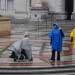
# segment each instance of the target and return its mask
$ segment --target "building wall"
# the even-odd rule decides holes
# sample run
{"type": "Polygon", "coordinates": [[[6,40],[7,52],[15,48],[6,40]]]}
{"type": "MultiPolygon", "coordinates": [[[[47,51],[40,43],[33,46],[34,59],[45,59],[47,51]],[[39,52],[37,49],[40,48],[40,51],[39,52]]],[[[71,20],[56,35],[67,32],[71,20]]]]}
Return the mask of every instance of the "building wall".
{"type": "Polygon", "coordinates": [[[8,17],[8,15],[12,16],[14,13],[14,0],[10,0],[10,2],[7,1],[9,0],[0,0],[1,4],[0,7],[1,5],[0,10],[0,15],[7,15],[8,17]]]}
{"type": "MultiPolygon", "coordinates": [[[[34,6],[35,7],[35,5],[39,3],[40,4],[40,2],[44,1],[44,2],[48,2],[49,10],[50,12],[52,12],[52,13],[61,13],[60,15],[55,15],[57,19],[64,19],[67,16],[63,15],[62,13],[65,13],[65,0],[40,0],[40,1],[39,0],[32,0],[33,1],[32,6],[34,6]],[[62,14],[62,15],[61,14],[62,14]]],[[[74,9],[73,12],[75,14],[75,0],[74,0],[74,9]]],[[[74,15],[72,15],[72,18],[75,18],[75,16],[74,15]]],[[[35,14],[36,12],[34,12],[35,14]]]]}
{"type": "Polygon", "coordinates": [[[49,7],[50,11],[55,12],[60,12],[58,13],[64,12],[64,0],[32,0],[32,7],[35,7],[37,5],[35,4],[40,4],[42,2],[48,2],[49,7]]]}
{"type": "Polygon", "coordinates": [[[75,13],[75,0],[74,1],[74,9],[73,13],[75,13]]]}
{"type": "Polygon", "coordinates": [[[14,6],[15,10],[15,15],[13,16],[16,16],[18,18],[28,18],[30,14],[29,5],[29,0],[15,0],[14,6]]]}
{"type": "MultiPolygon", "coordinates": [[[[9,17],[9,15],[14,17],[17,18],[23,19],[28,18],[30,18],[32,16],[31,13],[32,15],[29,5],[30,7],[29,2],[31,0],[13,0],[13,8],[11,9],[12,6],[11,5],[9,9],[7,6],[8,3],[6,2],[9,0],[1,0],[0,3],[1,1],[0,5],[1,3],[0,7],[1,5],[0,10],[0,14],[3,15],[8,15],[9,17]]],[[[32,0],[31,6],[32,4],[33,8],[34,6],[38,6],[39,3],[41,7],[41,2],[43,1],[47,1],[49,6],[49,11],[51,12],[60,13],[64,13],[65,12],[64,9],[64,0],[32,0]]],[[[75,0],[74,1],[74,12],[72,13],[75,13],[75,0]]],[[[37,13],[35,10],[34,13],[37,13]]],[[[40,14],[41,14],[41,13],[40,12],[40,14]]]]}
{"type": "Polygon", "coordinates": [[[53,12],[60,13],[64,13],[65,12],[64,9],[64,0],[48,0],[49,8],[50,11],[53,12]]]}
{"type": "Polygon", "coordinates": [[[42,21],[41,17],[44,15],[45,15],[49,12],[46,10],[42,10],[36,9],[38,10],[32,10],[31,13],[31,19],[29,20],[34,21],[42,21]]]}
{"type": "Polygon", "coordinates": [[[25,18],[29,18],[30,14],[30,10],[28,9],[30,9],[29,4],[29,0],[11,0],[11,3],[10,0],[1,0],[1,4],[0,7],[1,5],[0,12],[1,15],[12,16],[16,18],[20,18],[21,19],[25,18]],[[12,3],[13,5],[14,6],[11,5],[12,3]]]}
{"type": "Polygon", "coordinates": [[[14,5],[15,12],[14,16],[17,18],[22,19],[29,18],[30,17],[30,13],[29,0],[15,0],[14,5]]]}
{"type": "MultiPolygon", "coordinates": [[[[32,0],[32,7],[36,7],[37,4],[39,5],[37,6],[38,8],[40,3],[41,4],[42,2],[47,2],[48,3],[49,11],[53,13],[64,13],[65,12],[64,9],[64,0],[32,0]]],[[[38,11],[40,10],[35,11],[35,10],[31,12],[31,19],[34,20],[39,20],[37,19],[42,17],[41,16],[48,13],[48,12],[43,11],[42,13],[42,10],[38,11]],[[35,17],[35,15],[36,14],[39,16],[35,17]]],[[[59,20],[59,18],[63,19],[66,18],[62,15],[58,15],[56,16],[59,20]]],[[[40,7],[41,6],[43,5],[40,5],[40,7]]]]}

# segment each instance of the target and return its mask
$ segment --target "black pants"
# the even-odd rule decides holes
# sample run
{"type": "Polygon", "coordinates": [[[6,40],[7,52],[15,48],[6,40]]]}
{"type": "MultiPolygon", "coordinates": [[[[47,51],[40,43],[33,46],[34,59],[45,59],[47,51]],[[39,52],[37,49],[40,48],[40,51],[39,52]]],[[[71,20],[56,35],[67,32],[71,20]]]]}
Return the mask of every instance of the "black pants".
{"type": "Polygon", "coordinates": [[[28,57],[25,50],[23,49],[22,48],[21,55],[24,55],[26,60],[27,58],[28,60],[28,57]]]}
{"type": "MultiPolygon", "coordinates": [[[[53,50],[52,53],[51,60],[55,61],[55,52],[57,51],[53,50]]],[[[60,61],[60,52],[57,52],[57,61],[60,61]]]]}
{"type": "Polygon", "coordinates": [[[17,59],[18,58],[14,51],[13,50],[10,56],[10,58],[16,58],[17,59]]]}
{"type": "MultiPolygon", "coordinates": [[[[27,58],[28,60],[28,57],[24,49],[22,49],[20,58],[19,59],[22,60],[24,59],[24,55],[26,60],[27,58]]],[[[18,56],[15,54],[16,53],[12,51],[12,53],[10,57],[10,58],[14,58],[14,60],[15,62],[17,58],[18,59],[18,56]]]]}
{"type": "MultiPolygon", "coordinates": [[[[25,59],[28,59],[29,61],[33,61],[33,60],[32,56],[31,59],[29,59],[27,54],[25,50],[23,49],[22,48],[21,54],[25,56],[25,59]]],[[[23,57],[21,56],[22,61],[23,59],[23,57]]]]}
{"type": "Polygon", "coordinates": [[[9,57],[14,59],[15,62],[18,58],[18,57],[13,50],[11,54],[9,57]]]}

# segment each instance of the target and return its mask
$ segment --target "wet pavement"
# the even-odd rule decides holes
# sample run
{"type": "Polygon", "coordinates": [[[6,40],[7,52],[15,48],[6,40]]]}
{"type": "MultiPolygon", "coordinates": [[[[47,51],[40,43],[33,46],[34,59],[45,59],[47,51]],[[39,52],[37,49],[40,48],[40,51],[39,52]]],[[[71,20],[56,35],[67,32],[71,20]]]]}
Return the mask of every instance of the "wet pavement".
{"type": "MultiPolygon", "coordinates": [[[[0,38],[0,47],[2,51],[1,50],[0,61],[0,67],[2,68],[3,67],[7,67],[5,68],[12,67],[10,68],[15,67],[26,67],[24,66],[33,67],[33,66],[36,67],[34,66],[38,67],[36,66],[40,67],[38,66],[45,67],[43,66],[50,67],[52,66],[49,59],[50,59],[51,55],[51,52],[47,51],[46,53],[46,50],[45,50],[40,53],[41,47],[39,46],[43,45],[39,42],[42,41],[43,42],[44,40],[45,39],[41,40],[41,37],[37,38],[35,37],[39,35],[38,34],[37,31],[33,31],[29,33],[31,33],[31,38],[33,42],[34,45],[33,48],[32,52],[33,56],[33,60],[34,58],[33,63],[26,63],[26,61],[16,62],[12,61],[14,60],[10,58],[9,57],[11,53],[12,52],[8,50],[7,47],[9,47],[13,42],[22,38],[25,31],[27,31],[27,29],[28,27],[23,24],[21,25],[14,25],[11,31],[11,36],[7,36],[3,37],[0,38]],[[38,44],[37,46],[35,45],[38,44]]],[[[61,60],[60,65],[70,65],[75,64],[75,60],[74,57],[75,59],[75,54],[71,55],[68,55],[68,53],[64,54],[66,53],[63,54],[62,52],[61,56],[61,60]]],[[[57,63],[55,62],[56,65],[54,66],[57,66],[57,63]]],[[[31,29],[30,26],[28,30],[31,29]]]]}

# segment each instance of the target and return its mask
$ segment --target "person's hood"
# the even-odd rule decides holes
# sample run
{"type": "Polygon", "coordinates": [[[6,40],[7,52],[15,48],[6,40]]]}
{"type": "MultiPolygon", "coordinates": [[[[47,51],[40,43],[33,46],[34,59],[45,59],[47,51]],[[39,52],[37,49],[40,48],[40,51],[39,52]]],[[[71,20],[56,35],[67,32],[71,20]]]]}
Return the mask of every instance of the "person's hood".
{"type": "Polygon", "coordinates": [[[25,32],[24,35],[24,37],[29,37],[29,32],[25,32]]]}
{"type": "Polygon", "coordinates": [[[52,25],[55,25],[55,29],[59,29],[59,24],[55,23],[52,25]]]}

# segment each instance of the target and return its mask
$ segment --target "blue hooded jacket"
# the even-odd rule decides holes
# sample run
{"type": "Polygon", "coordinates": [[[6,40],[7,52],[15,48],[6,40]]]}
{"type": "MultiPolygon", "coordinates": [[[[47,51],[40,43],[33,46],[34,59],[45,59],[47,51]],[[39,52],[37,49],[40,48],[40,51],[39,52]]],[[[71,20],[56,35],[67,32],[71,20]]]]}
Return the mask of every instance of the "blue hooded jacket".
{"type": "Polygon", "coordinates": [[[64,35],[63,31],[61,30],[59,30],[59,28],[58,24],[54,24],[56,25],[54,29],[51,30],[49,34],[49,38],[51,39],[52,49],[53,50],[60,52],[62,51],[62,43],[64,35]]]}

